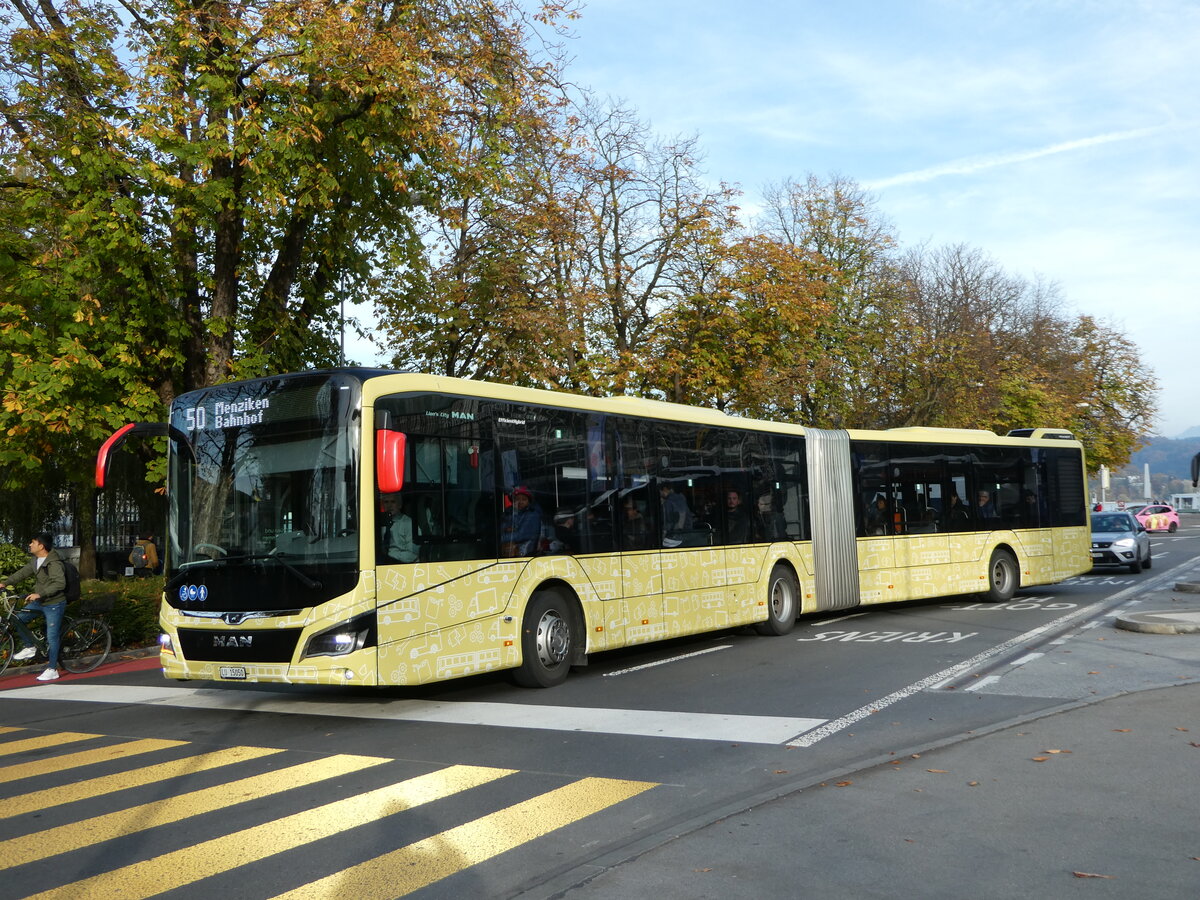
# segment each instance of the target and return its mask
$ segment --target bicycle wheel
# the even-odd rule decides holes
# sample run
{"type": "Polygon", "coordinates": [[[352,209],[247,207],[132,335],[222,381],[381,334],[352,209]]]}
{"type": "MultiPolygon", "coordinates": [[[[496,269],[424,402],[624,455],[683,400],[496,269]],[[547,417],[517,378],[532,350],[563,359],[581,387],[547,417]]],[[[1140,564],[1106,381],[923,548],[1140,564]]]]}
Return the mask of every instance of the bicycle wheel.
{"type": "Polygon", "coordinates": [[[15,652],[15,643],[13,635],[9,628],[6,625],[0,632],[0,675],[6,670],[15,652]]]}
{"type": "Polygon", "coordinates": [[[111,630],[101,619],[86,617],[64,622],[60,652],[60,662],[66,671],[77,674],[92,671],[105,661],[111,646],[111,630]]]}

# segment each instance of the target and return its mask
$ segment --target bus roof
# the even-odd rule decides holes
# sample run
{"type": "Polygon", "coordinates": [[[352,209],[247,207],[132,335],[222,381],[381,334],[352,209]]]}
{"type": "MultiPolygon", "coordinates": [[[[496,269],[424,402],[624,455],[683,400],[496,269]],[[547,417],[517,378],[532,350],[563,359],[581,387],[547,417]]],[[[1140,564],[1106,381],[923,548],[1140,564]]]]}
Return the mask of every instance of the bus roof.
{"type": "MultiPolygon", "coordinates": [[[[298,375],[340,374],[358,378],[364,383],[364,402],[372,403],[374,397],[399,390],[435,392],[463,396],[476,396],[619,415],[629,415],[722,427],[777,431],[787,433],[804,433],[803,424],[741,417],[710,408],[629,396],[597,397],[569,392],[516,386],[499,382],[464,379],[418,372],[358,367],[348,367],[292,373],[298,375]],[[388,382],[408,382],[402,388],[388,382]]],[[[1061,429],[1025,428],[1001,436],[984,429],[905,426],[889,429],[846,429],[853,439],[908,442],[1028,445],[1032,441],[1062,445],[1069,442],[1078,444],[1067,431],[1061,429]]]]}

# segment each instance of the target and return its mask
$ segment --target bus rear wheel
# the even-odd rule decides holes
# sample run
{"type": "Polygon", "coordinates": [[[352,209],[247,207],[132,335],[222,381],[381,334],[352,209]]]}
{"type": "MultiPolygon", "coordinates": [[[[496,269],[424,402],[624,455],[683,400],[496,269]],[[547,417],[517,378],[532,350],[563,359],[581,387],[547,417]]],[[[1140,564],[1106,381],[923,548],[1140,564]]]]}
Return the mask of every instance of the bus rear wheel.
{"type": "Polygon", "coordinates": [[[799,588],[795,575],[789,567],[777,563],[772,570],[768,586],[767,599],[768,617],[765,621],[754,625],[759,634],[770,636],[784,635],[792,631],[798,615],[799,599],[799,588]]]}
{"type": "Polygon", "coordinates": [[[556,590],[536,591],[530,601],[524,617],[521,636],[522,664],[513,674],[514,681],[520,686],[534,688],[552,687],[562,683],[568,676],[577,639],[571,603],[556,590]]]}
{"type": "Polygon", "coordinates": [[[1019,574],[1016,560],[1010,552],[998,549],[993,552],[989,563],[988,570],[989,588],[985,598],[990,602],[1006,602],[1012,599],[1019,584],[1019,574]]]}

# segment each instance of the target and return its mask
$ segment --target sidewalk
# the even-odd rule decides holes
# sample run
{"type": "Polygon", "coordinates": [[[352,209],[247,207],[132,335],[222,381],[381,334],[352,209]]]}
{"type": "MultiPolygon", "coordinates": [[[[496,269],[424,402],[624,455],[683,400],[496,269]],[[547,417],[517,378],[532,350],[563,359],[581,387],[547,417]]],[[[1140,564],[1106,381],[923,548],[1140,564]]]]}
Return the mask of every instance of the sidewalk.
{"type": "Polygon", "coordinates": [[[1133,633],[1119,628],[1116,618],[1155,612],[1174,613],[1186,625],[1200,613],[1200,595],[1167,588],[1149,592],[1131,609],[1076,638],[1049,667],[1108,653],[1111,668],[1125,669],[1126,687],[1099,697],[1082,691],[1059,711],[814,786],[682,836],[560,894],[567,900],[615,900],[634,897],[758,900],[762,898],[918,898],[936,900],[1085,896],[1089,898],[1191,898],[1200,896],[1200,633],[1133,633]],[[1129,669],[1137,656],[1147,661],[1135,679],[1129,669]]]}

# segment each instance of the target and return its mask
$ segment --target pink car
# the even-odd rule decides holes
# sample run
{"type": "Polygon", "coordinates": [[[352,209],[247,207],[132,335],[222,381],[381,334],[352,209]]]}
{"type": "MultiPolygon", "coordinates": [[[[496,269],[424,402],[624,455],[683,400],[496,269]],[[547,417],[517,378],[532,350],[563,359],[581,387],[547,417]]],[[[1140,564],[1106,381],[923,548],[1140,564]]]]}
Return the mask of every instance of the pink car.
{"type": "Polygon", "coordinates": [[[1126,511],[1131,512],[1147,531],[1153,532],[1160,531],[1175,532],[1179,525],[1179,517],[1174,507],[1167,504],[1150,503],[1138,506],[1129,507],[1126,511]]]}

